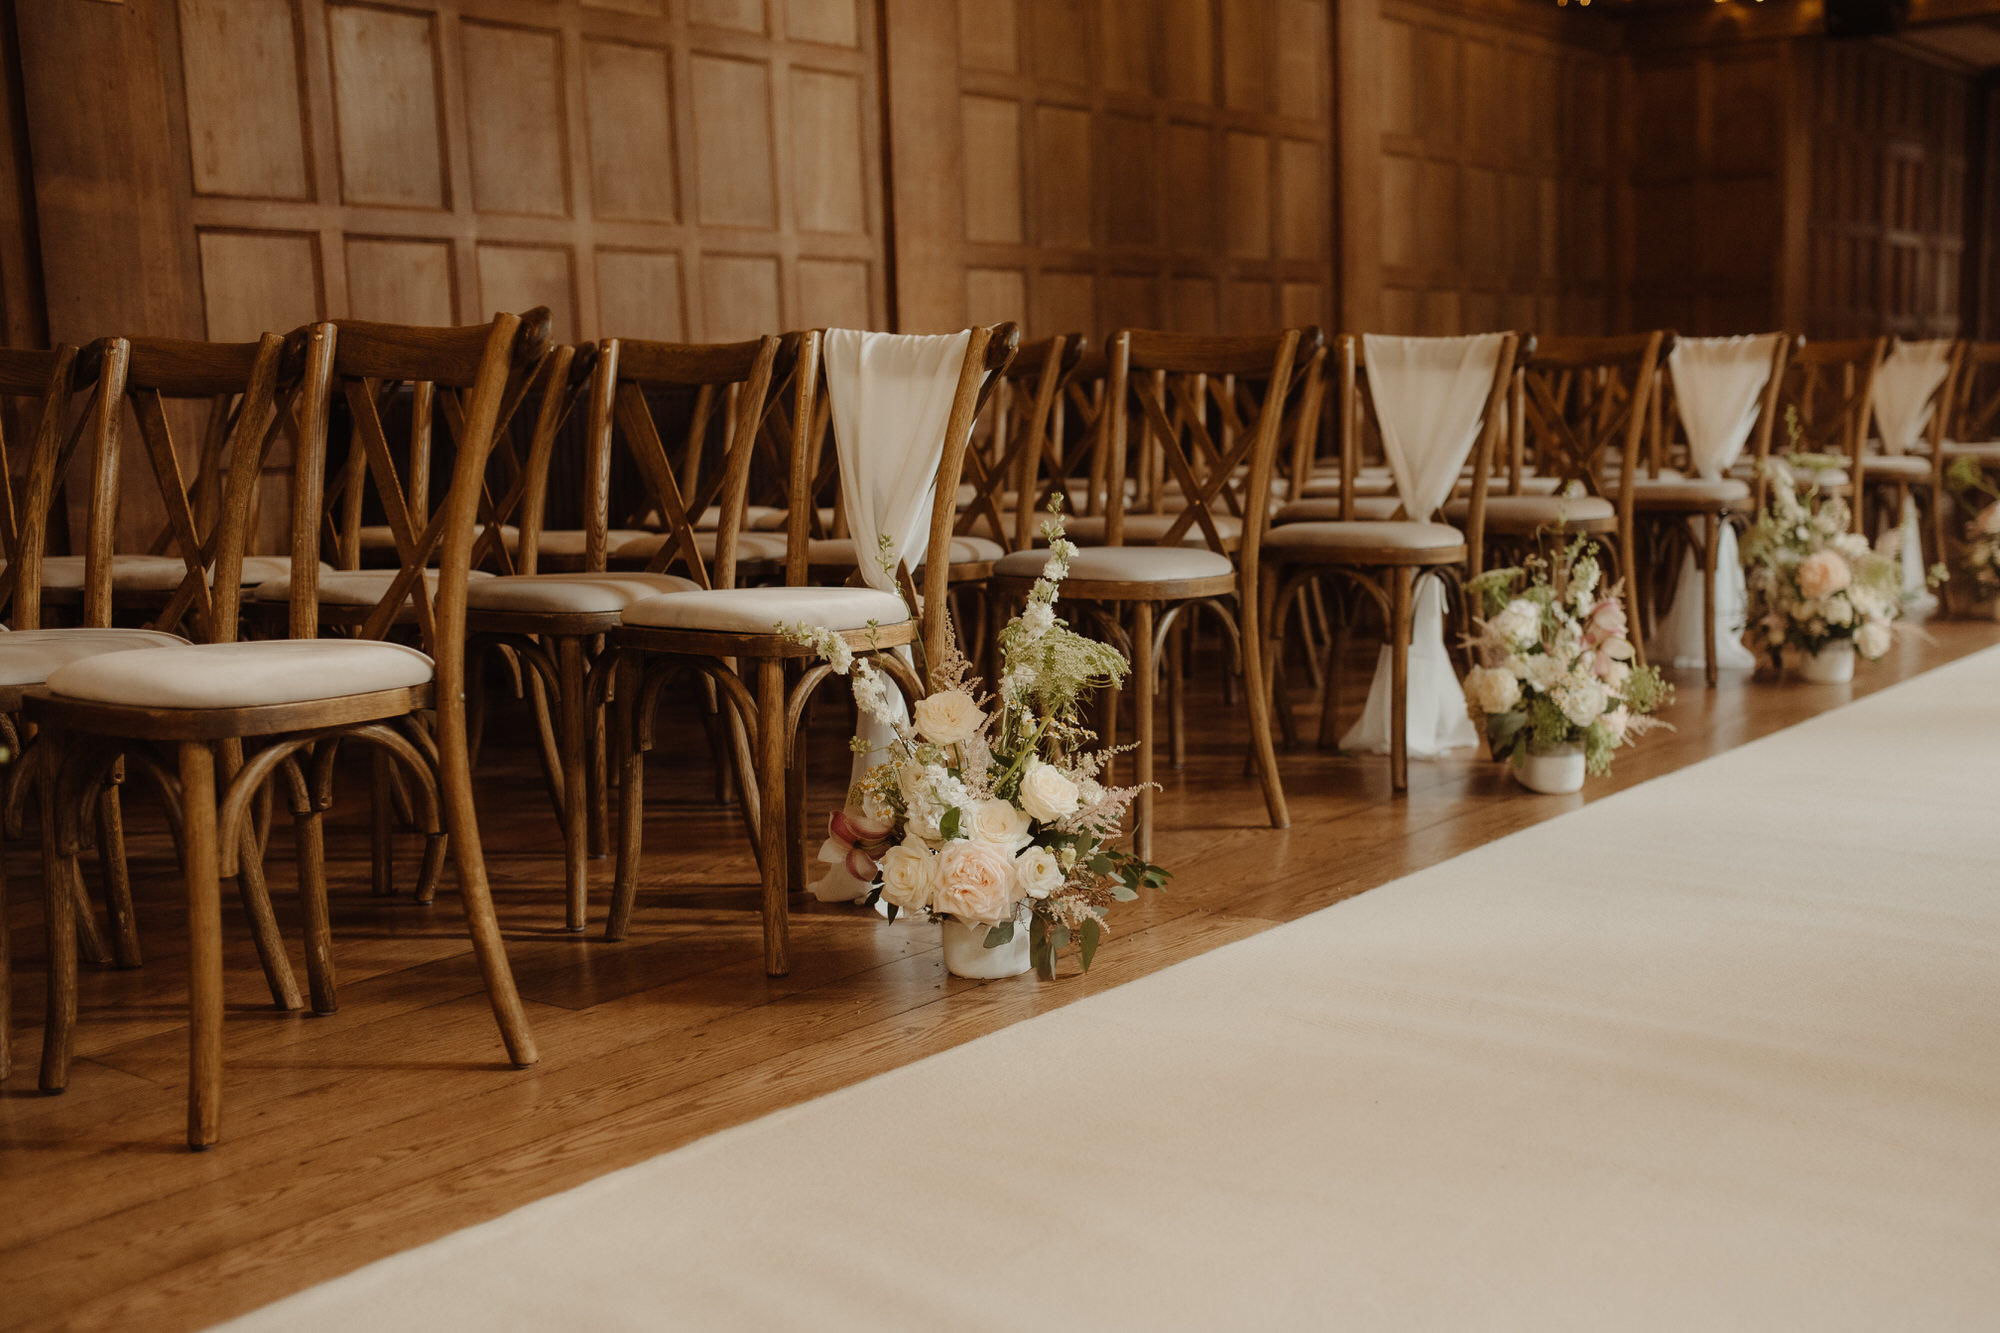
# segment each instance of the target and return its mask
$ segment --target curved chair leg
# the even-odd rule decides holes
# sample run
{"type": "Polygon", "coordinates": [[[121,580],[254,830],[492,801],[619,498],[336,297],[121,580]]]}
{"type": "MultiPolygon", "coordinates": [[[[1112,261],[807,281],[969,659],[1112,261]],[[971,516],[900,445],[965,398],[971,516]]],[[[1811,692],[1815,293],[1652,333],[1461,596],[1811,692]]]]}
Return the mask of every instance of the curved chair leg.
{"type": "Polygon", "coordinates": [[[613,889],[605,939],[616,942],[628,936],[636,892],[636,877],[641,854],[644,791],[643,756],[636,731],[640,673],[622,664],[613,694],[611,731],[618,776],[617,830],[613,889]]]}
{"type": "Polygon", "coordinates": [[[793,835],[787,819],[787,702],[783,660],[775,658],[759,659],[756,672],[758,723],[756,773],[761,813],[758,832],[761,845],[762,909],[766,974],[781,977],[789,971],[787,882],[789,859],[785,843],[793,835]]]}
{"type": "Polygon", "coordinates": [[[1399,566],[1390,571],[1392,595],[1389,633],[1392,647],[1391,750],[1392,788],[1398,792],[1408,791],[1408,664],[1411,636],[1413,570],[1407,566],[1399,566]]]}
{"type": "MultiPolygon", "coordinates": [[[[274,1004],[285,1011],[296,1011],[305,1007],[272,904],[263,872],[264,849],[255,832],[254,821],[246,820],[238,843],[237,882],[238,893],[251,927],[259,958],[274,1004]]],[[[243,765],[240,740],[221,741],[223,780],[232,781],[243,765]]]]}
{"type": "Polygon", "coordinates": [[[371,777],[370,788],[371,810],[371,885],[373,894],[378,897],[394,896],[393,847],[394,816],[393,803],[393,763],[386,754],[376,751],[371,753],[371,777]]]}
{"type": "Polygon", "coordinates": [[[1264,650],[1264,630],[1258,607],[1259,594],[1254,589],[1251,596],[1243,600],[1243,621],[1240,630],[1244,698],[1252,733],[1253,745],[1270,822],[1273,828],[1289,827],[1289,812],[1282,788],[1272,731],[1271,704],[1262,657],[1264,650]]]}
{"type": "Polygon", "coordinates": [[[186,849],[184,867],[189,909],[190,1064],[188,1110],[188,1143],[195,1150],[205,1149],[220,1138],[223,998],[223,962],[214,755],[206,742],[182,742],[179,751],[186,849]]]}
{"type": "Polygon", "coordinates": [[[588,724],[587,671],[583,640],[573,634],[557,638],[558,689],[556,735],[561,773],[561,818],[564,849],[565,925],[567,930],[578,933],[586,928],[588,882],[587,877],[589,803],[585,730],[588,724]]]}
{"type": "Polygon", "coordinates": [[[322,1015],[333,1014],[338,1008],[325,870],[322,813],[310,807],[293,815],[299,892],[302,907],[307,967],[313,1012],[322,1015]]]}
{"type": "Polygon", "coordinates": [[[1135,784],[1140,788],[1135,805],[1135,851],[1141,859],[1150,861],[1153,857],[1155,793],[1152,788],[1154,773],[1154,700],[1155,666],[1153,645],[1155,608],[1152,602],[1140,601],[1133,604],[1131,693],[1134,707],[1135,737],[1135,784]]]}
{"type": "Polygon", "coordinates": [[[1338,716],[1345,674],[1345,660],[1349,645],[1350,625],[1346,599],[1340,589],[1336,588],[1331,607],[1326,668],[1323,674],[1321,708],[1317,740],[1317,747],[1327,749],[1337,747],[1339,736],[1338,716]]]}
{"type": "Polygon", "coordinates": [[[1716,621],[1718,568],[1718,555],[1721,515],[1710,511],[1703,516],[1703,633],[1705,681],[1708,688],[1717,687],[1719,676],[1718,647],[1716,621]]]}
{"type": "Polygon", "coordinates": [[[95,810],[100,873],[113,935],[112,946],[117,966],[123,969],[138,968],[142,961],[126,857],[118,777],[114,776],[101,792],[95,810]]]}
{"type": "Polygon", "coordinates": [[[77,868],[72,836],[67,838],[59,804],[50,790],[55,784],[54,775],[47,775],[39,798],[42,853],[44,866],[47,1006],[38,1086],[44,1094],[59,1093],[66,1089],[77,1009],[78,966],[74,880],[77,868]]]}
{"type": "Polygon", "coordinates": [[[1636,665],[1646,665],[1645,634],[1637,632],[1641,625],[1639,597],[1640,567],[1637,560],[1633,528],[1636,522],[1622,522],[1619,537],[1620,571],[1623,578],[1627,617],[1635,632],[1632,637],[1636,665]]]}
{"type": "Polygon", "coordinates": [[[519,1068],[536,1063],[538,1054],[505,951],[485,869],[466,750],[463,713],[442,706],[438,709],[439,793],[445,833],[457,867],[460,895],[477,961],[510,1061],[519,1068]]]}
{"type": "Polygon", "coordinates": [[[1169,714],[1170,769],[1178,773],[1185,768],[1186,748],[1185,698],[1185,654],[1187,629],[1185,619],[1177,619],[1167,636],[1165,669],[1169,714]]]}

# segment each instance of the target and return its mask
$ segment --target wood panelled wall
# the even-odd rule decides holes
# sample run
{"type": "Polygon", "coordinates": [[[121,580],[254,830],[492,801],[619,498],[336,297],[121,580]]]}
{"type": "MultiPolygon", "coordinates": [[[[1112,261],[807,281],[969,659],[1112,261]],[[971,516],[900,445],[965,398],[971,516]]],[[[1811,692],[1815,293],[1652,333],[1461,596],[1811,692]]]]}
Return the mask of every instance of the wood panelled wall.
{"type": "MultiPolygon", "coordinates": [[[[156,271],[147,281],[182,318],[151,329],[234,340],[328,315],[426,323],[476,322],[495,310],[549,305],[559,338],[623,335],[725,339],[815,323],[879,325],[887,319],[875,6],[865,0],[415,0],[394,8],[332,0],[134,0],[130,7],[40,0],[24,33],[31,142],[57,166],[42,187],[45,239],[51,212],[72,230],[56,247],[50,287],[90,294],[103,284],[82,266],[133,247],[127,209],[93,214],[75,194],[109,188],[158,212],[148,220],[181,283],[156,271]],[[79,14],[104,34],[84,47],[138,82],[124,103],[93,111],[158,168],[93,158],[57,116],[78,111],[61,82],[75,71],[68,22],[79,14]]],[[[51,310],[60,337],[106,332],[102,300],[51,310]]]]}
{"type": "Polygon", "coordinates": [[[1974,91],[1972,79],[1895,52],[1851,43],[1814,42],[1803,73],[1808,80],[1812,165],[1805,330],[1813,337],[1850,337],[1887,331],[1920,339],[1958,334],[1967,236],[1968,135],[1974,91]]]}
{"type": "Polygon", "coordinates": [[[971,320],[1015,319],[1039,333],[1139,326],[1208,333],[1326,322],[1331,290],[1331,99],[1327,0],[961,0],[958,27],[965,306],[971,320]]]}
{"type": "Polygon", "coordinates": [[[1562,38],[1565,26],[1554,12],[1525,14],[1506,27],[1489,17],[1407,0],[1383,0],[1379,49],[1380,135],[1380,329],[1394,333],[1449,334],[1503,328],[1585,333],[1605,331],[1612,317],[1617,67],[1604,47],[1562,38]]]}

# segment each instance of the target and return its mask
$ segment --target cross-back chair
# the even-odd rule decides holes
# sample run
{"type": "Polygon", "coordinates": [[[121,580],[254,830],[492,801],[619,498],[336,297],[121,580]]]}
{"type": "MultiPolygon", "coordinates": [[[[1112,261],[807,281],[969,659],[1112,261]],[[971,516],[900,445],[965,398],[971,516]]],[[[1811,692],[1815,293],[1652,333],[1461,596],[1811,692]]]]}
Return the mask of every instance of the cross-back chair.
{"type": "MultiPolygon", "coordinates": [[[[1786,453],[1810,455],[1828,460],[1815,466],[1795,466],[1794,471],[1824,494],[1852,500],[1854,531],[1862,531],[1862,508],[1857,499],[1856,482],[1873,415],[1873,396],[1877,374],[1889,348],[1888,337],[1869,339],[1806,341],[1792,353],[1781,397],[1781,407],[1796,424],[1796,439],[1787,441],[1786,453]]],[[[1762,510],[1768,483],[1760,477],[1752,479],[1754,506],[1762,510]]]]}
{"type": "MultiPolygon", "coordinates": [[[[925,587],[948,587],[957,492],[963,457],[985,384],[1007,369],[1020,341],[1016,325],[967,330],[940,439],[917,442],[931,476],[928,527],[919,562],[904,558],[893,571],[861,570],[872,586],[807,586],[808,558],[816,475],[815,434],[835,390],[822,382],[827,338],[841,337],[845,357],[888,335],[808,331],[800,336],[791,384],[772,396],[786,398],[784,463],[789,476],[784,584],[749,588],[733,586],[732,548],[738,516],[726,502],[712,586],[646,599],[627,607],[614,642],[625,674],[615,688],[620,710],[614,725],[621,748],[618,859],[608,937],[621,939],[628,930],[637,891],[643,809],[643,751],[650,733],[648,714],[667,679],[695,672],[708,678],[733,710],[750,752],[746,808],[754,811],[766,970],[773,976],[789,971],[788,892],[805,887],[803,852],[804,759],[799,733],[807,702],[832,669],[810,661],[815,651],[778,628],[801,623],[838,634],[857,655],[870,655],[913,697],[921,693],[918,676],[894,648],[920,649],[918,671],[945,653],[949,631],[945,597],[918,598],[913,567],[921,563],[925,587]]],[[[836,440],[845,481],[869,480],[871,438],[836,440]]],[[[742,493],[751,449],[732,450],[726,493],[742,493]]],[[[911,338],[892,345],[950,350],[949,342],[911,338]]],[[[683,519],[672,535],[685,548],[693,534],[683,519]]],[[[843,492],[843,510],[858,514],[856,495],[843,492]]],[[[739,437],[756,424],[739,417],[739,437]]]]}
{"type": "MultiPolygon", "coordinates": [[[[258,851],[246,827],[250,808],[270,780],[287,791],[294,821],[308,970],[315,1010],[336,1008],[321,817],[330,805],[334,757],[343,742],[384,748],[403,769],[422,808],[432,863],[441,862],[448,836],[473,946],[508,1054],[516,1066],[533,1063],[536,1051],[509,969],[485,873],[471,785],[465,714],[465,598],[491,442],[505,409],[532,375],[547,345],[547,313],[539,311],[466,328],[432,329],[348,321],[313,326],[306,334],[302,396],[292,412],[274,412],[272,429],[294,429],[292,582],[287,638],[162,647],[101,656],[64,667],[23,701],[30,721],[61,737],[63,761],[46,848],[50,901],[66,901],[74,864],[76,805],[122,755],[155,746],[168,751],[178,772],[182,862],[189,897],[190,1039],[188,1142],[200,1150],[220,1137],[222,1066],[222,946],[218,883],[258,851]],[[372,466],[392,471],[376,404],[392,384],[415,385],[447,404],[458,445],[446,504],[411,535],[408,512],[390,512],[404,560],[351,638],[320,639],[317,591],[329,397],[344,391],[372,466]],[[384,640],[435,548],[441,551],[434,601],[421,599],[424,652],[384,640]],[[217,791],[217,750],[248,739],[259,746],[217,791]]],[[[75,959],[67,912],[49,914],[50,1019],[41,1074],[45,1091],[65,1087],[75,1012],[75,959]]],[[[248,495],[231,501],[216,560],[214,623],[231,627],[246,539],[248,495]]],[[[253,482],[244,448],[228,484],[241,495],[253,482]]]]}
{"type": "Polygon", "coordinates": [[[1963,456],[1975,457],[1983,468],[2000,468],[2000,341],[1965,343],[1945,434],[1944,449],[1947,459],[1963,456]]]}
{"type": "Polygon", "coordinates": [[[1872,401],[1874,434],[1858,457],[1856,507],[1860,530],[1878,535],[1901,528],[1906,542],[1913,535],[1920,553],[1913,562],[1906,560],[1906,600],[1925,598],[1916,571],[1944,558],[1944,444],[1964,346],[1956,339],[1914,340],[1893,339],[1876,372],[1872,401]]]}
{"type": "MultiPolygon", "coordinates": [[[[1103,517],[1070,520],[1083,534],[1063,588],[1064,603],[1095,607],[1109,630],[1129,645],[1133,674],[1127,691],[1134,705],[1138,798],[1134,846],[1146,858],[1153,849],[1154,693],[1166,639],[1190,605],[1212,609],[1237,642],[1256,763],[1273,827],[1290,822],[1272,744],[1254,589],[1277,451],[1293,396],[1313,394],[1312,371],[1321,359],[1323,336],[1317,329],[1229,337],[1127,330],[1110,339],[1101,446],[1103,517]],[[1129,514],[1125,478],[1155,476],[1149,493],[1164,492],[1171,477],[1179,509],[1129,514]],[[1244,403],[1255,398],[1255,415],[1244,415],[1244,403]]],[[[1041,571],[1043,553],[1023,549],[996,564],[995,592],[1023,597],[1041,571]]]]}

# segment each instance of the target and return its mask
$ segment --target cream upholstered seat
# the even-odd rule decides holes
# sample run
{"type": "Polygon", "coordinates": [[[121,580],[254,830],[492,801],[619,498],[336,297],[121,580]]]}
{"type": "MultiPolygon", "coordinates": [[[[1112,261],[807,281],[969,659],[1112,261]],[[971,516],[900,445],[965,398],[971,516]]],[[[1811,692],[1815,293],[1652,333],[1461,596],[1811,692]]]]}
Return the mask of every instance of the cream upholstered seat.
{"type": "MultiPolygon", "coordinates": [[[[607,532],[607,559],[647,559],[660,545],[662,534],[644,529],[612,529],[607,532]]],[[[581,559],[585,554],[587,535],[583,529],[544,529],[539,536],[537,549],[540,557],[560,559],[568,558],[581,559]]]]}
{"type": "Polygon", "coordinates": [[[2000,440],[1964,442],[1945,440],[1942,447],[1946,457],[1972,457],[1986,464],[2000,465],[2000,440]]]}
{"type": "MultiPolygon", "coordinates": [[[[789,514],[787,510],[748,505],[743,529],[764,532],[782,532],[789,522],[789,514]]],[[[830,529],[835,522],[835,511],[831,506],[817,509],[818,520],[822,527],[830,529]]]]}
{"type": "Polygon", "coordinates": [[[1264,540],[1275,560],[1287,551],[1314,548],[1392,549],[1414,551],[1446,551],[1463,547],[1466,539],[1460,530],[1445,524],[1407,520],[1378,521],[1295,522],[1274,528],[1264,540]]]}
{"type": "MultiPolygon", "coordinates": [[[[350,570],[322,572],[319,579],[318,600],[322,605],[372,607],[384,597],[400,571],[389,569],[375,570],[350,570]]],[[[291,579],[287,577],[270,580],[257,586],[252,596],[259,602],[285,602],[291,598],[291,579]]],[[[424,571],[423,577],[428,589],[434,594],[438,583],[439,573],[435,568],[424,571]]],[[[493,578],[491,572],[474,570],[468,575],[471,581],[493,578]]]]}
{"type": "Polygon", "coordinates": [[[291,639],[193,645],[184,644],[93,656],[62,667],[48,678],[47,689],[60,697],[128,707],[210,709],[276,706],[421,686],[433,680],[433,659],[414,648],[378,640],[352,639],[291,639]]]}
{"type": "MultiPolygon", "coordinates": [[[[997,542],[977,535],[965,534],[950,538],[950,562],[954,565],[989,563],[1000,559],[1007,551],[997,542]]],[[[856,563],[855,542],[850,538],[823,538],[809,540],[807,558],[809,566],[855,567],[856,563]]]]}
{"type": "Polygon", "coordinates": [[[1277,524],[1336,521],[1346,518],[1365,520],[1389,520],[1401,509],[1401,501],[1394,494],[1384,495],[1357,495],[1350,513],[1343,516],[1338,496],[1310,496],[1304,499],[1289,502],[1279,507],[1273,515],[1273,522],[1277,524]]]}
{"type": "Polygon", "coordinates": [[[607,614],[619,612],[636,602],[653,596],[697,590],[700,585],[683,577],[669,574],[574,572],[491,577],[468,584],[467,606],[474,611],[565,614],[607,614]]]}
{"type": "MultiPolygon", "coordinates": [[[[114,593],[172,592],[177,589],[186,573],[186,564],[178,557],[131,554],[118,554],[113,557],[111,585],[114,593]]],[[[44,556],[41,587],[53,591],[81,590],[85,583],[85,556],[44,556]]],[[[289,556],[245,556],[242,561],[241,584],[252,586],[290,575],[289,556]]],[[[322,572],[332,572],[332,566],[322,563],[322,572]]],[[[5,562],[0,560],[0,572],[5,570],[5,562]]]]}
{"type": "MultiPolygon", "coordinates": [[[[1157,543],[1181,517],[1178,513],[1136,513],[1126,512],[1123,524],[1123,541],[1134,544],[1157,543]]],[[[1065,535],[1080,546],[1103,543],[1108,520],[1102,516],[1086,516],[1065,520],[1065,535]]],[[[1212,515],[1218,534],[1225,543],[1233,544],[1241,540],[1243,522],[1236,516],[1225,512],[1217,512],[1212,515]]],[[[1180,538],[1183,545],[1198,547],[1207,545],[1204,532],[1198,523],[1190,523],[1188,531],[1180,538]]]]}
{"type": "Polygon", "coordinates": [[[871,624],[898,624],[908,621],[911,613],[899,595],[870,588],[826,587],[759,587],[727,589],[706,589],[647,598],[627,606],[622,618],[627,626],[750,634],[776,633],[776,626],[800,623],[835,631],[866,629],[871,624]]]}
{"type": "Polygon", "coordinates": [[[56,671],[72,663],[103,655],[186,644],[187,640],[175,635],[146,630],[111,628],[60,628],[10,632],[0,636],[0,687],[16,687],[42,684],[56,671]]]}
{"type": "Polygon", "coordinates": [[[1652,505],[1709,505],[1732,506],[1746,504],[1750,497],[1750,487],[1745,481],[1734,477],[1712,479],[1664,476],[1656,478],[1641,477],[1634,480],[1635,502],[1642,508],[1652,505]]]}
{"type": "MultiPolygon", "coordinates": [[[[375,525],[363,525],[358,530],[359,552],[365,556],[395,558],[396,550],[392,528],[385,524],[375,525]]],[[[501,529],[502,539],[511,550],[518,541],[519,528],[510,524],[502,524],[501,529]]],[[[475,537],[484,534],[488,524],[481,523],[476,526],[475,537]]]]}
{"type": "Polygon", "coordinates": [[[1864,460],[1865,475],[1871,480],[1924,482],[1929,480],[1932,474],[1932,462],[1928,456],[1917,454],[1869,454],[1864,460]]]}
{"type": "MultiPolygon", "coordinates": [[[[1611,502],[1601,496],[1519,495],[1489,495],[1485,501],[1485,520],[1488,531],[1531,531],[1544,526],[1554,526],[1560,518],[1569,527],[1616,524],[1616,512],[1611,502]]],[[[1469,497],[1455,497],[1443,507],[1443,515],[1454,523],[1467,521],[1471,506],[1469,497]]]]}
{"type": "MultiPolygon", "coordinates": [[[[787,551],[783,533],[739,531],[737,535],[736,557],[739,562],[764,561],[782,561],[787,551]]],[[[649,561],[671,540],[667,533],[645,533],[641,537],[614,547],[609,554],[608,559],[629,563],[649,561]]],[[[696,549],[704,561],[712,564],[716,558],[720,535],[714,530],[699,530],[692,534],[696,549]]],[[[543,555],[549,554],[545,546],[543,555]]]]}
{"type": "MultiPolygon", "coordinates": [[[[1172,582],[1220,577],[1234,579],[1235,567],[1229,558],[1204,547],[1099,547],[1081,547],[1070,561],[1065,583],[1102,582],[1172,582]]],[[[1004,556],[995,566],[995,576],[1036,578],[1048,559],[1046,551],[1026,550],[1004,556]]]]}
{"type": "MultiPolygon", "coordinates": [[[[1364,471],[1356,475],[1354,488],[1357,495],[1392,495],[1395,489],[1393,478],[1386,473],[1364,471]]],[[[1341,476],[1336,472],[1311,476],[1303,483],[1300,493],[1303,498],[1338,496],[1341,491],[1341,476]]]]}

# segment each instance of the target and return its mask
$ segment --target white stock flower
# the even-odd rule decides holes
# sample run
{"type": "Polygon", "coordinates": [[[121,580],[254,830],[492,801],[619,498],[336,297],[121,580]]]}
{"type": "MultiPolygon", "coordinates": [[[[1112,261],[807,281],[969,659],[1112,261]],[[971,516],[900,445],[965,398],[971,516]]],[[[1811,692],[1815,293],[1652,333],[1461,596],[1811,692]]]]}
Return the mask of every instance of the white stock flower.
{"type": "Polygon", "coordinates": [[[1032,841],[1029,816],[1004,799],[994,798],[975,803],[962,827],[973,839],[999,846],[1013,856],[1032,841]]]}
{"type": "Polygon", "coordinates": [[[1566,665],[1556,657],[1543,653],[1526,657],[1523,678],[1528,685],[1544,694],[1550,693],[1567,674],[1566,665]]]}
{"type": "Polygon", "coordinates": [[[1021,613],[1020,620],[1024,637],[1031,642],[1040,638],[1053,627],[1055,617],[1052,609],[1044,604],[1037,603],[1029,606],[1021,613]]]}
{"type": "Polygon", "coordinates": [[[1861,626],[1854,637],[1856,649],[1864,659],[1872,661],[1880,658],[1887,653],[1892,643],[1892,631],[1887,623],[1877,620],[1871,620],[1861,626]]]}
{"type": "Polygon", "coordinates": [[[1058,768],[1039,760],[1032,760],[1022,776],[1019,805],[1034,819],[1049,823],[1065,818],[1079,807],[1080,794],[1077,784],[1058,768]]]}
{"type": "Polygon", "coordinates": [[[1475,666],[1467,675],[1464,682],[1464,692],[1469,702],[1481,713],[1491,715],[1509,712],[1520,702],[1520,685],[1510,670],[1475,666]]]}
{"type": "Polygon", "coordinates": [[[1556,687],[1551,696],[1566,718],[1577,727],[1587,727],[1605,713],[1609,699],[1603,684],[1591,676],[1572,676],[1556,687]]]}
{"type": "Polygon", "coordinates": [[[1016,880],[1029,898],[1040,900],[1061,887],[1066,877],[1057,855],[1046,847],[1030,846],[1015,858],[1016,880]]]}
{"type": "Polygon", "coordinates": [[[1540,607],[1529,599],[1515,599],[1487,622],[1487,626],[1509,649],[1516,650],[1530,646],[1540,640],[1540,607]]]}
{"type": "Polygon", "coordinates": [[[960,744],[969,739],[983,728],[987,719],[971,696],[961,690],[951,689],[932,694],[918,701],[914,709],[914,717],[917,728],[926,739],[938,745],[960,744]]]}
{"type": "Polygon", "coordinates": [[[1824,617],[1829,624],[1835,626],[1846,626],[1854,623],[1855,617],[1854,609],[1849,597],[1841,594],[1834,594],[1825,600],[1824,617]]]}
{"type": "Polygon", "coordinates": [[[879,864],[883,883],[881,898],[901,909],[914,912],[928,909],[933,902],[937,880],[936,861],[929,848],[912,833],[901,843],[887,850],[879,864]]]}

